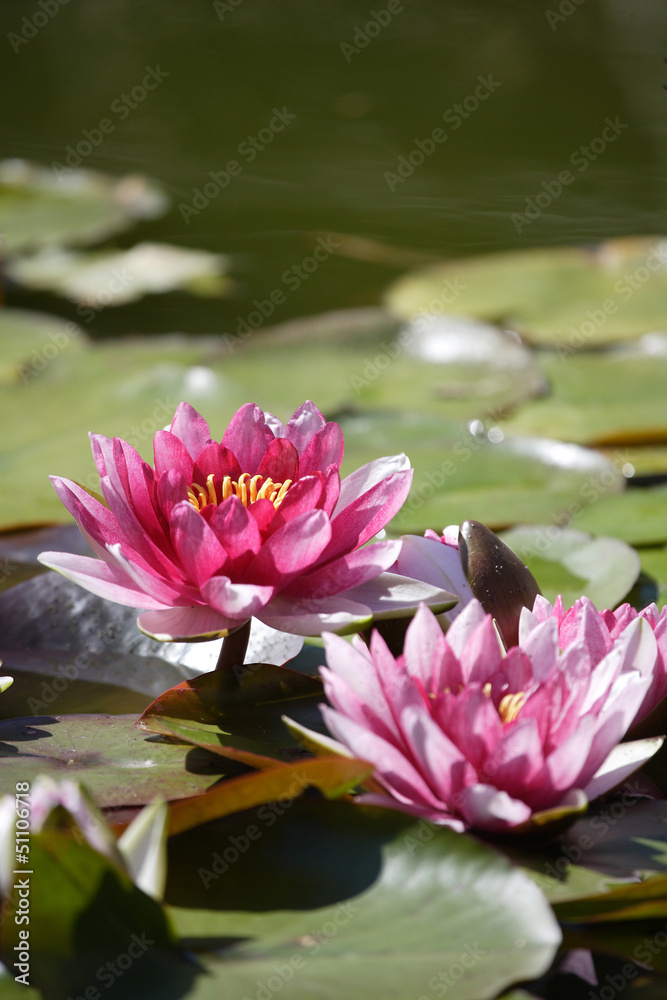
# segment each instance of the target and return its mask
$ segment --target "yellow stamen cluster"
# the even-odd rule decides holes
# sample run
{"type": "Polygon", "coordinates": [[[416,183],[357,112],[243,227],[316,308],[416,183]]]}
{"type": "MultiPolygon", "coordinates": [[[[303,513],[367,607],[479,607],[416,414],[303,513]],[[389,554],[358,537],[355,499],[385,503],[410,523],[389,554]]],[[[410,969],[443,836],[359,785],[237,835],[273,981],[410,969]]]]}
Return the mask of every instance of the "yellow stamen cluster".
{"type": "MultiPolygon", "coordinates": [[[[502,723],[506,724],[515,720],[524,704],[527,699],[527,694],[524,692],[517,692],[517,693],[505,695],[500,701],[498,708],[498,713],[502,723]]],[[[491,696],[492,687],[491,683],[486,683],[483,688],[483,692],[487,698],[491,696]]]]}
{"type": "Polygon", "coordinates": [[[516,692],[518,693],[505,695],[501,700],[498,707],[498,712],[502,722],[506,724],[515,720],[524,704],[527,698],[526,692],[516,692]]]}
{"type": "Polygon", "coordinates": [[[236,482],[229,476],[223,477],[221,492],[214,482],[215,476],[212,472],[207,478],[205,487],[195,483],[188,487],[188,500],[196,510],[200,511],[210,504],[216,505],[232,496],[237,496],[246,507],[260,499],[269,499],[277,510],[293,481],[288,479],[283,483],[274,483],[271,478],[258,475],[251,478],[249,473],[243,473],[236,482]]]}

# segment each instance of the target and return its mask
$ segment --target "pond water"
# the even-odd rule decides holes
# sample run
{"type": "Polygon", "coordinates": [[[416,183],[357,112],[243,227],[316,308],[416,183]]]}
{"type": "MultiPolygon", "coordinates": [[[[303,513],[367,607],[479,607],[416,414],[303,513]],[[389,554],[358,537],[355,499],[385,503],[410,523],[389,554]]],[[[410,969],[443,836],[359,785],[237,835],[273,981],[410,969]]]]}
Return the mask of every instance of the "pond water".
{"type": "MultiPolygon", "coordinates": [[[[229,253],[237,288],[233,299],[209,300],[174,294],[99,313],[88,332],[96,338],[131,331],[231,332],[256,300],[266,301],[275,289],[283,291],[270,322],[324,310],[375,303],[385,284],[426,255],[459,256],[515,247],[590,242],[616,235],[664,231],[667,76],[665,33],[667,8],[661,0],[549,0],[545,3],[453,0],[350,2],[276,0],[2,0],[2,34],[0,158],[18,156],[47,164],[74,162],[118,174],[141,172],[159,179],[170,193],[173,208],[162,219],[141,225],[116,241],[124,247],[144,238],[229,253]],[[385,259],[377,243],[404,249],[385,259]],[[301,264],[317,247],[317,266],[301,264]],[[340,241],[335,233],[376,242],[340,241]]],[[[13,290],[9,299],[17,304],[73,315],[61,299],[13,290]]]]}

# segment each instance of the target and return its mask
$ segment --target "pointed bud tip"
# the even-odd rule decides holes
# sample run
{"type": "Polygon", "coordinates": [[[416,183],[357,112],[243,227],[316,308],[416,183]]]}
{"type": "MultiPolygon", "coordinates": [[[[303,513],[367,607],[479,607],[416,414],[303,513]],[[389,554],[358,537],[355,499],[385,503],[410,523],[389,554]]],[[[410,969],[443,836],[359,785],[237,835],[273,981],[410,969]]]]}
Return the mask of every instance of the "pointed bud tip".
{"type": "Polygon", "coordinates": [[[515,552],[482,523],[472,520],[462,522],[459,531],[459,548],[462,567],[472,592],[486,612],[493,615],[507,648],[518,643],[519,618],[523,607],[532,609],[536,595],[541,593],[539,587],[532,574],[515,552]]]}

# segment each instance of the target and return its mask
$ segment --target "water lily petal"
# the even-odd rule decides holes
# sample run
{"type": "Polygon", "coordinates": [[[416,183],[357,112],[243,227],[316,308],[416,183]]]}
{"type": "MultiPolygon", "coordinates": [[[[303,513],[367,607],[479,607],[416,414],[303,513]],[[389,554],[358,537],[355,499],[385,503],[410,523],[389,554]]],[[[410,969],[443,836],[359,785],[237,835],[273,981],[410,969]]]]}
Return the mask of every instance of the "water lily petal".
{"type": "Polygon", "coordinates": [[[384,479],[398,472],[404,472],[410,470],[410,463],[408,457],[402,453],[397,455],[380,458],[365,464],[345,478],[341,483],[339,499],[334,513],[338,514],[346,507],[384,479]]]}
{"type": "Polygon", "coordinates": [[[226,430],[221,443],[233,452],[244,471],[254,477],[267,449],[274,439],[271,429],[267,426],[263,411],[255,404],[248,403],[239,409],[230,422],[226,430]]]}
{"type": "Polygon", "coordinates": [[[327,706],[322,706],[321,710],[328,728],[334,737],[349,748],[357,758],[368,761],[376,767],[374,778],[391,791],[398,800],[408,803],[415,803],[441,809],[443,804],[432,792],[423,778],[403,754],[391,744],[366,728],[327,706]]]}
{"type": "Polygon", "coordinates": [[[274,588],[267,586],[262,587],[250,584],[241,584],[233,583],[225,576],[215,576],[208,580],[202,587],[202,593],[209,605],[227,618],[245,620],[255,615],[266,605],[273,595],[274,588]]]}
{"type": "Polygon", "coordinates": [[[326,425],[326,420],[312,401],[306,401],[292,415],[284,429],[284,435],[296,448],[299,455],[303,453],[313,436],[326,425]]]}
{"type": "Polygon", "coordinates": [[[278,529],[266,540],[248,568],[247,577],[249,582],[271,585],[282,584],[281,590],[297,574],[313,564],[325,549],[331,536],[331,525],[323,511],[315,510],[301,514],[278,529]]]}
{"type": "Polygon", "coordinates": [[[396,571],[400,574],[420,579],[456,594],[459,600],[456,606],[446,613],[446,620],[451,623],[472,599],[472,593],[462,568],[458,549],[443,543],[437,536],[435,541],[428,538],[414,535],[401,536],[402,546],[397,562],[396,571]]]}
{"type": "Polygon", "coordinates": [[[364,584],[377,577],[380,573],[394,564],[401,543],[397,541],[386,541],[376,543],[343,556],[317,569],[307,573],[293,582],[286,590],[286,594],[294,596],[311,595],[319,598],[346,591],[364,584]]]}
{"type": "Polygon", "coordinates": [[[165,605],[139,589],[132,580],[123,577],[108,564],[99,559],[67,553],[43,552],[37,557],[42,564],[58,572],[96,595],[130,607],[152,609],[163,609],[165,605]]]}
{"type": "Polygon", "coordinates": [[[343,437],[340,425],[330,422],[315,433],[300,456],[299,467],[299,476],[306,476],[317,471],[323,472],[332,465],[339,467],[343,456],[343,437]]]}
{"type": "Polygon", "coordinates": [[[262,541],[259,526],[248,510],[237,497],[230,497],[215,509],[211,517],[210,526],[220,544],[228,554],[230,561],[235,561],[238,571],[244,571],[261,548],[262,541]]]}
{"type": "Polygon", "coordinates": [[[283,483],[289,480],[296,481],[299,476],[299,456],[297,450],[293,444],[284,438],[275,438],[269,444],[258,466],[257,474],[266,477],[270,477],[274,482],[283,483]]]}
{"type": "Polygon", "coordinates": [[[180,472],[187,485],[193,482],[193,475],[194,463],[193,458],[181,439],[169,431],[159,431],[155,434],[153,443],[154,459],[154,467],[158,480],[172,471],[180,472]]]}
{"type": "Polygon", "coordinates": [[[397,473],[375,485],[334,516],[332,523],[332,538],[325,554],[325,559],[330,560],[344,553],[349,547],[350,539],[354,539],[354,548],[366,543],[390,521],[398,511],[407,497],[412,479],[412,470],[405,472],[397,473]]]}
{"type": "Polygon", "coordinates": [[[227,554],[213,530],[189,502],[181,502],[173,508],[170,519],[171,535],[176,552],[191,581],[196,587],[200,587],[215,574],[221,571],[227,561],[227,554]]]}
{"type": "Polygon", "coordinates": [[[170,426],[171,433],[181,440],[187,449],[192,459],[195,460],[202,450],[211,440],[211,436],[209,426],[205,419],[189,404],[181,401],[176,410],[175,415],[170,426]]]}
{"type": "Polygon", "coordinates": [[[505,830],[528,820],[533,812],[524,802],[514,799],[505,792],[486,784],[476,784],[465,789],[459,794],[460,809],[470,826],[481,830],[496,831],[505,830]]]}
{"type": "Polygon", "coordinates": [[[614,748],[586,786],[584,790],[590,802],[622,784],[628,777],[636,771],[659,750],[664,742],[665,737],[653,737],[646,739],[622,743],[614,748]]]}
{"type": "Polygon", "coordinates": [[[138,617],[138,625],[141,631],[158,641],[177,642],[207,641],[223,637],[240,626],[239,620],[225,617],[208,606],[198,605],[190,607],[176,607],[155,611],[148,611],[138,617]]]}
{"type": "Polygon", "coordinates": [[[235,454],[228,448],[216,442],[211,442],[204,447],[197,457],[193,467],[191,478],[188,484],[197,483],[204,487],[209,476],[213,473],[215,484],[220,488],[224,477],[228,476],[237,481],[243,471],[235,454]]]}

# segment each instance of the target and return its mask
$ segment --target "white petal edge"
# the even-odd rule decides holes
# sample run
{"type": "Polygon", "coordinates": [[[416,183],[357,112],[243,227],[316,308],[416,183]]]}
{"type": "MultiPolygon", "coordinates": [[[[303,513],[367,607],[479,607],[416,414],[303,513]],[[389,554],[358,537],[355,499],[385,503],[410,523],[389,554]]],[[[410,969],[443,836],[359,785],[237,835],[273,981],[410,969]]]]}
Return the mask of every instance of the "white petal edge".
{"type": "Polygon", "coordinates": [[[167,868],[167,855],[166,850],[168,815],[168,807],[166,802],[160,800],[147,805],[133,820],[118,840],[118,848],[136,885],[144,892],[160,901],[163,897],[166,884],[167,868]]]}
{"type": "Polygon", "coordinates": [[[620,744],[613,749],[584,790],[589,800],[597,798],[621,784],[628,777],[636,771],[659,750],[666,737],[654,737],[620,744]]]}

